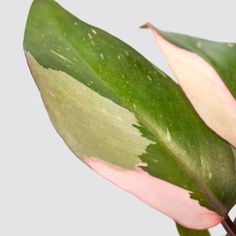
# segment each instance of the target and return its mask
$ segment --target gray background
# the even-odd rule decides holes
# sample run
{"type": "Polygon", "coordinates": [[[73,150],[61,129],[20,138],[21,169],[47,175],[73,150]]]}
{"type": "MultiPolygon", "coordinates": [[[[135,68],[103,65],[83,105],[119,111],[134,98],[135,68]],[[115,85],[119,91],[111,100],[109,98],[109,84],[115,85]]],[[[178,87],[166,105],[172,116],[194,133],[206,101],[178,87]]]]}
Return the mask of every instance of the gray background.
{"type": "MultiPolygon", "coordinates": [[[[0,236],[74,236],[78,235],[89,236],[97,235],[108,236],[125,236],[134,235],[138,236],[177,235],[174,224],[169,218],[150,208],[129,194],[120,190],[98,176],[76,159],[56,133],[49,121],[38,92],[25,62],[22,46],[23,34],[26,18],[31,0],[10,0],[1,2],[0,13],[0,63],[1,67],[0,106],[0,215],[0,236]]],[[[169,72],[165,62],[157,49],[151,34],[146,31],[137,28],[148,20],[163,29],[191,34],[217,40],[236,41],[236,32],[235,28],[236,16],[236,0],[222,0],[200,0],[196,1],[184,0],[143,0],[135,1],[121,0],[117,1],[107,0],[60,0],[59,2],[81,18],[112,33],[130,44],[158,66],[169,72]]],[[[212,229],[213,235],[223,235],[223,230],[220,226],[212,229]]],[[[236,217],[236,208],[232,214],[236,217]]]]}

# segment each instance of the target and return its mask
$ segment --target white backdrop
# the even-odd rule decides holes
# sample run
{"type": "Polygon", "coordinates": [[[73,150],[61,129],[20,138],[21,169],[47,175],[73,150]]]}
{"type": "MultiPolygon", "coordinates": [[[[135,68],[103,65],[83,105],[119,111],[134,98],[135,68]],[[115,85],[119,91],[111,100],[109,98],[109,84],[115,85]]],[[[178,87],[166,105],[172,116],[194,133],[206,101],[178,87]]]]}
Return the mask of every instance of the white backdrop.
{"type": "MultiPolygon", "coordinates": [[[[1,144],[0,151],[0,236],[95,236],[134,236],[177,235],[173,221],[145,205],[131,195],[120,190],[98,176],[79,161],[69,150],[56,133],[49,121],[38,92],[25,62],[22,46],[24,27],[31,0],[9,0],[1,1],[0,14],[0,62],[1,68],[0,105],[0,140],[1,144]]],[[[196,1],[186,0],[143,0],[135,1],[121,0],[117,1],[107,0],[60,0],[59,2],[82,19],[106,30],[124,40],[161,68],[169,72],[165,62],[158,50],[151,35],[148,31],[137,28],[148,20],[162,29],[181,32],[216,40],[236,41],[236,31],[235,27],[236,17],[236,0],[200,0],[196,1]]],[[[220,226],[212,229],[213,235],[223,235],[223,230],[220,226]]],[[[236,216],[236,210],[231,214],[236,216]]]]}

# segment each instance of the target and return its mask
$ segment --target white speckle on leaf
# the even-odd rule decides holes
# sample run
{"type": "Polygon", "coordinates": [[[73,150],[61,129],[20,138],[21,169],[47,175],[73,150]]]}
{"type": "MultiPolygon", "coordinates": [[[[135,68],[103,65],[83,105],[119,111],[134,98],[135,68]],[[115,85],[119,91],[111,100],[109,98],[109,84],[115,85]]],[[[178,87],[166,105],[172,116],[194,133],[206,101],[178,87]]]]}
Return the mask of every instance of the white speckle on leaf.
{"type": "Polygon", "coordinates": [[[117,56],[117,57],[120,61],[121,57],[118,55],[117,56]]]}
{"type": "Polygon", "coordinates": [[[125,51],[125,53],[128,57],[129,56],[129,52],[127,51],[125,51]]]}
{"type": "Polygon", "coordinates": [[[120,117],[117,117],[117,120],[122,121],[124,120],[120,117]]]}
{"type": "Polygon", "coordinates": [[[137,108],[136,104],[133,104],[134,109],[138,109],[137,108]]]}
{"type": "Polygon", "coordinates": [[[100,53],[100,58],[101,56],[102,60],[104,60],[104,56],[103,53],[100,53]]]}
{"type": "Polygon", "coordinates": [[[169,130],[168,127],[166,132],[167,138],[168,143],[170,140],[171,142],[171,135],[169,130]]]}
{"type": "Polygon", "coordinates": [[[200,48],[202,48],[202,44],[199,40],[197,43],[197,47],[200,48]]]}
{"type": "Polygon", "coordinates": [[[213,173],[209,172],[209,179],[212,179],[212,174],[213,173]]]}
{"type": "Polygon", "coordinates": [[[153,159],[152,161],[158,164],[159,162],[159,160],[157,159],[153,159]]]}
{"type": "Polygon", "coordinates": [[[93,34],[95,34],[96,36],[97,33],[95,29],[92,29],[93,34]]]}
{"type": "Polygon", "coordinates": [[[147,163],[141,162],[142,163],[138,163],[137,166],[138,167],[147,167],[149,165],[147,163]]]}
{"type": "Polygon", "coordinates": [[[151,76],[147,75],[147,77],[151,82],[152,80],[151,76]]]}
{"type": "Polygon", "coordinates": [[[77,26],[78,26],[78,22],[74,22],[74,25],[77,26]]]}
{"type": "Polygon", "coordinates": [[[89,32],[88,34],[89,38],[92,39],[94,38],[92,36],[89,32]]]}
{"type": "Polygon", "coordinates": [[[201,165],[202,167],[203,165],[203,163],[202,156],[199,156],[200,161],[201,165]]]}
{"type": "Polygon", "coordinates": [[[62,59],[71,63],[73,63],[71,60],[67,58],[62,55],[61,55],[58,53],[52,50],[49,51],[62,59]]]}
{"type": "Polygon", "coordinates": [[[227,46],[230,47],[234,47],[234,44],[232,43],[228,43],[227,46]]]}

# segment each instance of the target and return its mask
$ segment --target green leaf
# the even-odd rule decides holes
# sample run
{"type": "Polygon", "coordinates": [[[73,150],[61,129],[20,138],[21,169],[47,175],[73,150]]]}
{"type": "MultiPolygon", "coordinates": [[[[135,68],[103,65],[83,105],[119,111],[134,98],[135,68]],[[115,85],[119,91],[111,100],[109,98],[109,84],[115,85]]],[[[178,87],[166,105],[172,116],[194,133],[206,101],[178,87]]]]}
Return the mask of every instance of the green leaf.
{"type": "Polygon", "coordinates": [[[184,227],[178,224],[176,224],[176,226],[180,236],[210,236],[210,234],[208,230],[204,230],[200,231],[196,230],[192,230],[184,227]]]}
{"type": "Polygon", "coordinates": [[[236,202],[236,182],[235,159],[232,147],[218,136],[205,125],[194,110],[178,85],[135,50],[115,37],[96,27],[90,25],[78,19],[69,13],[52,0],[35,0],[30,11],[25,32],[24,47],[27,60],[53,125],[69,147],[77,156],[96,171],[125,190],[129,191],[153,207],[172,217],[178,222],[188,227],[200,229],[218,224],[236,202]]]}

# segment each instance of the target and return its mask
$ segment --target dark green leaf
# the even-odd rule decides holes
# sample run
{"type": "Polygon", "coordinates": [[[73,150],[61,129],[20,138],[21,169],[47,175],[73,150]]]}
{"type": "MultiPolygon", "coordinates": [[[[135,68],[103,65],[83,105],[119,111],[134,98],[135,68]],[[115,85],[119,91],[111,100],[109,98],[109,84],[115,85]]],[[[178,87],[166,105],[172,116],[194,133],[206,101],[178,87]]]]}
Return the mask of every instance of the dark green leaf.
{"type": "Polygon", "coordinates": [[[209,231],[205,230],[201,231],[196,230],[192,230],[184,227],[178,224],[176,224],[177,228],[178,231],[180,236],[210,236],[210,235],[209,231]]]}

